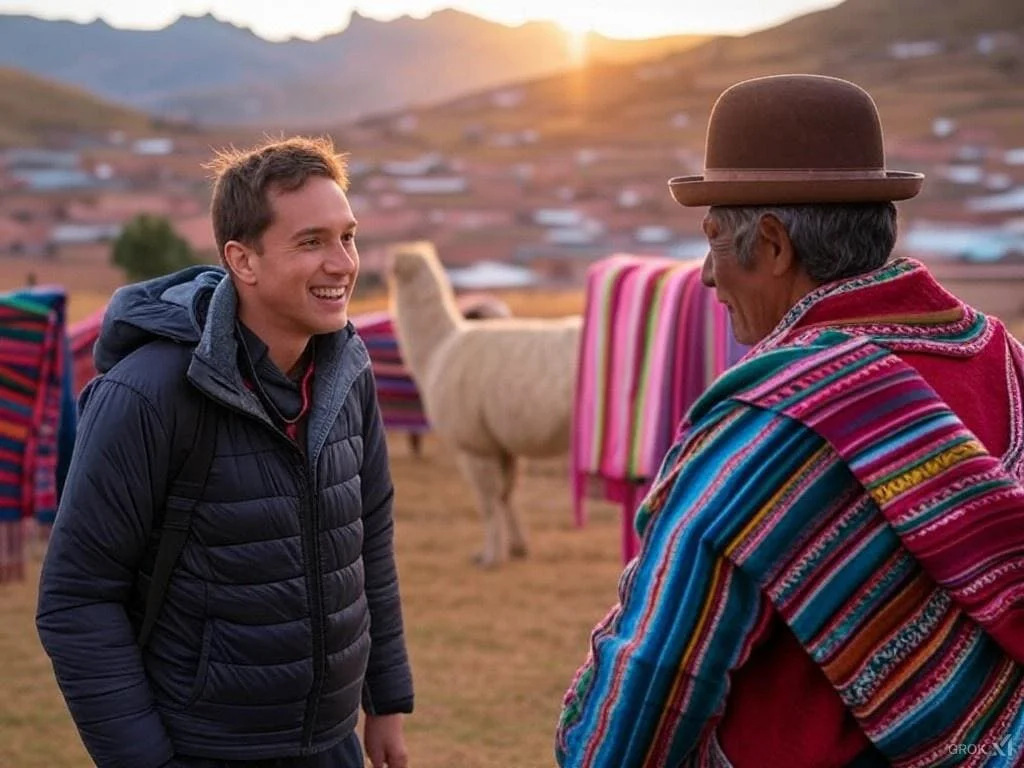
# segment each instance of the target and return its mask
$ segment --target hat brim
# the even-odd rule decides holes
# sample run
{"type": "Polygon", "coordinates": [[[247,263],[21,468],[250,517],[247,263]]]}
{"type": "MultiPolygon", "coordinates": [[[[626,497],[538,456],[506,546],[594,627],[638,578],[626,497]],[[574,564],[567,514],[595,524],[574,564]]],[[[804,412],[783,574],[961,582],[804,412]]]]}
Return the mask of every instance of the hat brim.
{"type": "Polygon", "coordinates": [[[785,205],[839,203],[891,202],[913,198],[920,192],[924,178],[924,174],[889,170],[884,178],[828,180],[801,179],[797,180],[764,180],[706,181],[704,176],[687,176],[671,178],[668,183],[673,197],[681,206],[703,206],[726,205],[742,206],[757,205],[785,205]]]}

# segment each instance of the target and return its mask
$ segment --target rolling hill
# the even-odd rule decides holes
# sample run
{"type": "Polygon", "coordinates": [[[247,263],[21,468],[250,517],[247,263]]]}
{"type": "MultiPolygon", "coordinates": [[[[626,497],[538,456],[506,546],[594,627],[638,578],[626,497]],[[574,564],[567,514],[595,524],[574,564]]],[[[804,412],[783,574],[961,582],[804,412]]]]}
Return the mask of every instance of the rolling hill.
{"type": "Polygon", "coordinates": [[[18,144],[23,146],[43,143],[49,138],[118,129],[130,134],[142,133],[158,127],[150,117],[140,112],[105,102],[77,88],[37,77],[18,70],[0,67],[0,146],[18,144]]]}

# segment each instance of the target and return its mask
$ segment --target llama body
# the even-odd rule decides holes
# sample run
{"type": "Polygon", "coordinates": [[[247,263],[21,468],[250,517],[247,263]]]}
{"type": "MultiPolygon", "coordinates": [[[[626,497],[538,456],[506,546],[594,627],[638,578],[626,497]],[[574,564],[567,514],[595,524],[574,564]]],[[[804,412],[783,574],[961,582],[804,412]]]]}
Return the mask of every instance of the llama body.
{"type": "Polygon", "coordinates": [[[490,320],[485,326],[465,325],[442,344],[424,373],[424,400],[427,416],[439,434],[462,450],[483,456],[507,453],[517,457],[544,458],[562,455],[569,450],[572,411],[573,381],[562,372],[575,358],[581,325],[576,321],[512,320],[490,320]],[[537,336],[543,336],[546,343],[538,343],[537,336]]]}
{"type": "Polygon", "coordinates": [[[392,308],[399,347],[420,392],[431,427],[457,454],[459,467],[474,490],[485,525],[485,543],[478,562],[487,567],[497,564],[508,553],[524,557],[527,549],[523,527],[512,501],[517,459],[556,457],[569,451],[575,378],[582,317],[549,320],[519,318],[495,319],[480,324],[464,320],[456,307],[453,292],[431,245],[418,242],[395,249],[392,276],[392,308]],[[504,540],[503,521],[508,530],[508,548],[504,540]]]}

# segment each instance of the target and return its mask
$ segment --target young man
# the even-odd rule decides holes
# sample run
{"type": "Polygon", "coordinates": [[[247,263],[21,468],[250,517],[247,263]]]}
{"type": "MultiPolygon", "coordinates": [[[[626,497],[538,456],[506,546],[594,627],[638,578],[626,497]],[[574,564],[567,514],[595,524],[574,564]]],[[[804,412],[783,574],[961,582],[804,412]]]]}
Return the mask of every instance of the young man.
{"type": "Polygon", "coordinates": [[[364,747],[375,768],[407,766],[401,715],[412,711],[413,697],[392,542],[393,485],[368,354],[346,312],[359,269],[345,167],[328,142],[293,139],[219,157],[212,206],[214,233],[225,269],[198,267],[118,290],[110,303],[94,354],[101,376],[84,391],[78,441],[42,573],[37,621],[40,636],[86,748],[99,768],[182,766],[309,766],[360,768],[365,764],[355,729],[361,703],[365,711],[364,747]],[[159,563],[175,530],[185,532],[163,580],[159,563]],[[146,605],[158,587],[165,594],[158,612],[146,605]]]}

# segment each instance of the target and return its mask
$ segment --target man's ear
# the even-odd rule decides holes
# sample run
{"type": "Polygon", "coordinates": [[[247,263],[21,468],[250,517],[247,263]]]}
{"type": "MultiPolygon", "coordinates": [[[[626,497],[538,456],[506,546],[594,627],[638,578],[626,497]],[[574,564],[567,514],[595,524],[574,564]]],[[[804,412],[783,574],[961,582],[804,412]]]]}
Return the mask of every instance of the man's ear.
{"type": "Polygon", "coordinates": [[[257,280],[257,274],[254,268],[254,261],[257,255],[254,250],[237,241],[232,240],[226,243],[224,249],[224,260],[227,270],[240,282],[247,285],[254,285],[257,280]]]}
{"type": "Polygon", "coordinates": [[[781,222],[774,216],[769,213],[761,217],[758,225],[759,243],[768,257],[768,263],[773,276],[780,277],[797,268],[797,261],[792,242],[787,231],[781,222]]]}

